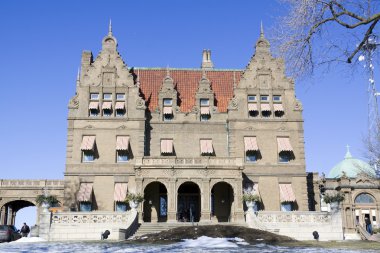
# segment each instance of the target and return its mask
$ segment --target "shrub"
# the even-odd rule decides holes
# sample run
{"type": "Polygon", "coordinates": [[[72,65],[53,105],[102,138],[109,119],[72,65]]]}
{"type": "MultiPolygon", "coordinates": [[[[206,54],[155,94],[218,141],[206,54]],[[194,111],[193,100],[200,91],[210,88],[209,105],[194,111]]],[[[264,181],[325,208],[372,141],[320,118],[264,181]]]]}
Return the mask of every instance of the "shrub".
{"type": "Polygon", "coordinates": [[[42,205],[42,203],[46,203],[50,205],[51,206],[53,206],[59,203],[60,203],[55,195],[46,195],[42,194],[37,196],[35,200],[37,204],[38,205],[42,205]]]}
{"type": "Polygon", "coordinates": [[[248,193],[244,193],[242,198],[244,202],[245,201],[249,201],[247,202],[254,201],[258,202],[260,201],[260,197],[256,194],[248,193]]]}
{"type": "Polygon", "coordinates": [[[337,193],[329,195],[331,194],[325,194],[323,198],[324,202],[328,204],[328,203],[337,202],[338,202],[338,203],[343,201],[344,199],[344,194],[343,194],[339,192],[337,193]]]}
{"type": "Polygon", "coordinates": [[[143,194],[139,193],[128,193],[125,199],[125,202],[128,202],[133,201],[139,203],[143,201],[144,199],[144,198],[143,194]]]}

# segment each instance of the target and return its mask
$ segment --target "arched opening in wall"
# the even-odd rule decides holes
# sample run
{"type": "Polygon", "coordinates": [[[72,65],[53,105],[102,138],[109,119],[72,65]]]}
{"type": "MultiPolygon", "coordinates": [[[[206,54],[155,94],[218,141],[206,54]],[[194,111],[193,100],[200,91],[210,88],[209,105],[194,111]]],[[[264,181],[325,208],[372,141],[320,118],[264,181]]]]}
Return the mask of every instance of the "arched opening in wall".
{"type": "Polygon", "coordinates": [[[14,200],[16,201],[11,201],[3,205],[0,210],[0,224],[15,225],[17,229],[21,229],[24,222],[28,224],[30,228],[31,227],[37,224],[37,207],[31,202],[23,200],[14,200]]]}
{"type": "Polygon", "coordinates": [[[167,220],[167,192],[165,185],[159,182],[152,182],[146,186],[144,190],[143,217],[144,222],[166,222],[167,220]]]}
{"type": "Polygon", "coordinates": [[[185,182],[178,188],[178,192],[177,213],[177,220],[181,222],[198,222],[200,219],[201,202],[200,191],[198,185],[192,182],[185,182]]]}
{"type": "Polygon", "coordinates": [[[370,194],[365,192],[357,195],[354,201],[355,205],[355,221],[356,225],[361,225],[365,228],[367,227],[368,223],[368,222],[373,226],[377,226],[378,224],[378,220],[376,202],[375,198],[370,194]]]}
{"type": "Polygon", "coordinates": [[[211,191],[211,215],[216,218],[219,222],[229,222],[231,219],[231,215],[232,205],[234,201],[234,194],[233,189],[231,185],[225,182],[219,182],[214,185],[211,191]]]}

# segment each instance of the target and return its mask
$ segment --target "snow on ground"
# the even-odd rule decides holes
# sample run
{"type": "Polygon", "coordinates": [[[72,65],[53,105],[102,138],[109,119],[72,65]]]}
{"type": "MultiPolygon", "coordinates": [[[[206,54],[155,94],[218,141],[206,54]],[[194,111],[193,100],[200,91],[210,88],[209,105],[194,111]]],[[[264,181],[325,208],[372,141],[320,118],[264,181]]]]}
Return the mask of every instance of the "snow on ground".
{"type": "Polygon", "coordinates": [[[239,246],[236,244],[245,245],[247,244],[243,239],[239,238],[213,238],[205,236],[202,236],[196,239],[184,239],[184,241],[177,244],[178,246],[186,248],[194,248],[198,247],[207,248],[236,248],[239,246]]]}
{"type": "Polygon", "coordinates": [[[21,237],[21,238],[15,241],[10,242],[11,244],[16,243],[24,243],[39,242],[45,242],[46,240],[39,237],[21,237]]]}

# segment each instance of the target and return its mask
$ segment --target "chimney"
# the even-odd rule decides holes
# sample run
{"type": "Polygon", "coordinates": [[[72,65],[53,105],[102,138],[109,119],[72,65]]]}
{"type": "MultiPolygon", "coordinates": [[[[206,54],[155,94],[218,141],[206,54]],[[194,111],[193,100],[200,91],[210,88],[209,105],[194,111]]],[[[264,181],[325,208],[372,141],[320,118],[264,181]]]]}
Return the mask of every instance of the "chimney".
{"type": "Polygon", "coordinates": [[[213,64],[211,60],[211,50],[208,50],[204,49],[202,55],[202,61],[201,68],[204,69],[213,69],[213,64]]]}

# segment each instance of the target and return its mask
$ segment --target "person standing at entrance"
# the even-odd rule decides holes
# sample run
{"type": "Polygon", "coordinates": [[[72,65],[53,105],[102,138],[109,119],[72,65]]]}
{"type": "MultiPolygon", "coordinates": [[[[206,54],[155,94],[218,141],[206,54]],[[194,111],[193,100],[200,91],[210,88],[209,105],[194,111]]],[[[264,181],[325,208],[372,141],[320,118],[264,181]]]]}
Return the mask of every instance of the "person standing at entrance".
{"type": "Polygon", "coordinates": [[[365,217],[366,231],[370,234],[372,235],[372,225],[370,219],[367,217],[365,217]]]}
{"type": "Polygon", "coordinates": [[[23,224],[23,228],[22,226],[21,231],[22,237],[27,237],[30,231],[30,229],[28,225],[24,222],[23,224]]]}

